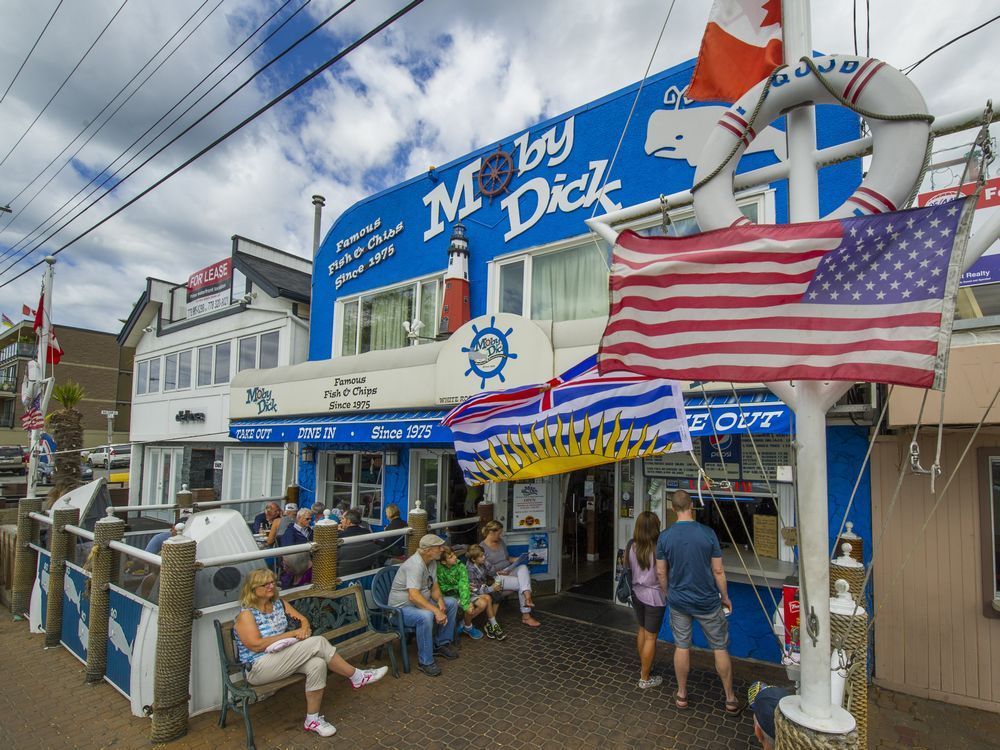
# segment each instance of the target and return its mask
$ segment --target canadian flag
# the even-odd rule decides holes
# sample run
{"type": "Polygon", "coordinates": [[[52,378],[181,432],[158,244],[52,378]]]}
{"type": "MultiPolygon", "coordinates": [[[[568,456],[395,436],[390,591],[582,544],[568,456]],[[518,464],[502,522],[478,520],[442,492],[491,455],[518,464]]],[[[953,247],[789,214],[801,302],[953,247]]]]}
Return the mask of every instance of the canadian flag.
{"type": "MultiPolygon", "coordinates": [[[[57,365],[64,353],[57,341],[55,330],[49,320],[49,334],[47,358],[47,362],[53,365],[57,365]]],[[[44,309],[44,294],[40,299],[35,315],[33,329],[37,334],[42,327],[44,319],[48,318],[48,311],[44,309]]]]}
{"type": "Polygon", "coordinates": [[[715,0],[709,17],[692,80],[686,95],[693,100],[734,102],[782,63],[781,18],[781,0],[715,0]]]}

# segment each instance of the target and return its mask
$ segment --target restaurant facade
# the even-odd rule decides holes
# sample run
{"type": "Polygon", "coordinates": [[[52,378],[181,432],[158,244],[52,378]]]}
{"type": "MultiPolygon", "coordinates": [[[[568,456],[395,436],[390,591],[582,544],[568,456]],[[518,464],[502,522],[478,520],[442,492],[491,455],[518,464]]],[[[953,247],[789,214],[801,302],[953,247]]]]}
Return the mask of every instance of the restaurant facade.
{"type": "MultiPolygon", "coordinates": [[[[699,519],[718,531],[731,584],[733,654],[777,662],[781,655],[770,620],[786,579],[795,577],[793,452],[794,420],[789,409],[761,385],[717,383],[683,384],[696,464],[688,453],[627,460],[528,482],[506,482],[467,488],[443,417],[453,406],[478,393],[549,381],[596,352],[607,319],[610,247],[586,230],[584,219],[690,188],[702,145],[725,107],[685,99],[694,63],[688,62],[491,144],[357,203],[336,219],[317,252],[313,274],[308,363],[237,373],[231,386],[230,436],[243,443],[298,443],[297,479],[301,504],[350,502],[375,528],[385,523],[385,505],[395,503],[404,517],[419,503],[434,523],[475,515],[479,501],[491,501],[513,553],[526,551],[534,577],[543,588],[612,600],[616,565],[639,512],[650,509],[670,524],[669,493],[686,488],[697,498],[699,519]],[[769,612],[762,613],[751,577],[769,612]],[[713,482],[707,486],[698,463],[713,482]]],[[[831,533],[836,533],[865,455],[876,389],[860,385],[830,412],[828,438],[831,533]]],[[[738,194],[741,211],[754,222],[787,221],[787,184],[782,181],[738,194]]],[[[856,163],[827,167],[820,174],[821,212],[841,204],[861,179],[856,163]]],[[[691,208],[678,208],[621,225],[646,236],[697,232],[691,208]]],[[[740,172],[771,164],[786,156],[781,122],[763,129],[740,164],[740,172]]],[[[858,118],[830,107],[818,108],[818,143],[821,148],[858,137],[858,118]]],[[[865,471],[855,493],[851,519],[862,538],[870,531],[870,486],[865,471]]],[[[666,622],[661,638],[673,639],[666,622]]]]}

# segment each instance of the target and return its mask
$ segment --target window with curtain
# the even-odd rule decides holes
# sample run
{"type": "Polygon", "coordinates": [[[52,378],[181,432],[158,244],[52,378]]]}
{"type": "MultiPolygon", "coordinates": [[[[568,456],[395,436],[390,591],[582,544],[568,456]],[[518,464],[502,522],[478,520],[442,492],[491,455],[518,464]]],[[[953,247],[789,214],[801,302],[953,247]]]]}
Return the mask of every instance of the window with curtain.
{"type": "Polygon", "coordinates": [[[357,353],[358,317],[358,313],[360,302],[357,300],[343,305],[342,348],[341,355],[353,355],[357,353]]]}
{"type": "Polygon", "coordinates": [[[537,320],[565,321],[598,317],[608,314],[608,267],[603,247],[589,240],[584,245],[555,252],[532,256],[531,283],[531,318],[537,320]]]}
{"type": "Polygon", "coordinates": [[[413,320],[414,304],[414,285],[410,285],[400,289],[389,291],[361,299],[361,309],[359,353],[404,347],[408,342],[403,322],[413,320]]]}

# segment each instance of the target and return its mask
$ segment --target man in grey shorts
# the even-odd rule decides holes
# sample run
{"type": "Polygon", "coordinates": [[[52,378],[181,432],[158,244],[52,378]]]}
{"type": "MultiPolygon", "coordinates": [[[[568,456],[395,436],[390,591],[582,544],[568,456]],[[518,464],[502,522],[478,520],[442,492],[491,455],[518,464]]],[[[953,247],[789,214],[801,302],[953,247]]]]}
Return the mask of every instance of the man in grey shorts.
{"type": "Polygon", "coordinates": [[[678,520],[659,535],[656,548],[656,567],[659,583],[667,597],[670,625],[675,641],[674,666],[678,687],[674,698],[676,707],[683,709],[688,707],[687,680],[689,672],[693,621],[697,619],[714,654],[716,669],[722,681],[725,692],[725,708],[728,713],[739,713],[742,707],[733,690],[732,667],[728,649],[728,623],[725,610],[732,611],[718,538],[712,529],[695,521],[691,497],[687,492],[678,489],[670,499],[678,520]]]}

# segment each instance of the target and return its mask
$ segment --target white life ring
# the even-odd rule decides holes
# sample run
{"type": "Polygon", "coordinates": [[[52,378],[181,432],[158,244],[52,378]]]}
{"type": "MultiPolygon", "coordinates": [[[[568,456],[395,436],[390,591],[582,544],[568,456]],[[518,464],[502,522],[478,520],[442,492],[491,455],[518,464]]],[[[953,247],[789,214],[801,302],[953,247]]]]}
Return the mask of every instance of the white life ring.
{"type": "MultiPolygon", "coordinates": [[[[829,219],[897,210],[909,197],[920,176],[930,133],[930,118],[925,101],[915,85],[899,71],[876,59],[844,55],[830,55],[812,59],[815,65],[831,88],[856,107],[883,115],[917,115],[924,119],[894,120],[867,119],[873,140],[873,155],[870,169],[861,184],[843,204],[824,218],[829,219]]],[[[766,79],[750,90],[725,113],[711,133],[703,150],[695,176],[695,186],[708,177],[732,153],[734,145],[742,140],[734,156],[717,174],[695,190],[693,200],[698,225],[705,231],[750,222],[738,209],[733,192],[733,176],[741,155],[758,132],[791,109],[813,103],[840,104],[803,61],[794,69],[786,68],[773,75],[766,98],[761,105],[752,129],[743,134],[766,84],[766,79]]]]}

